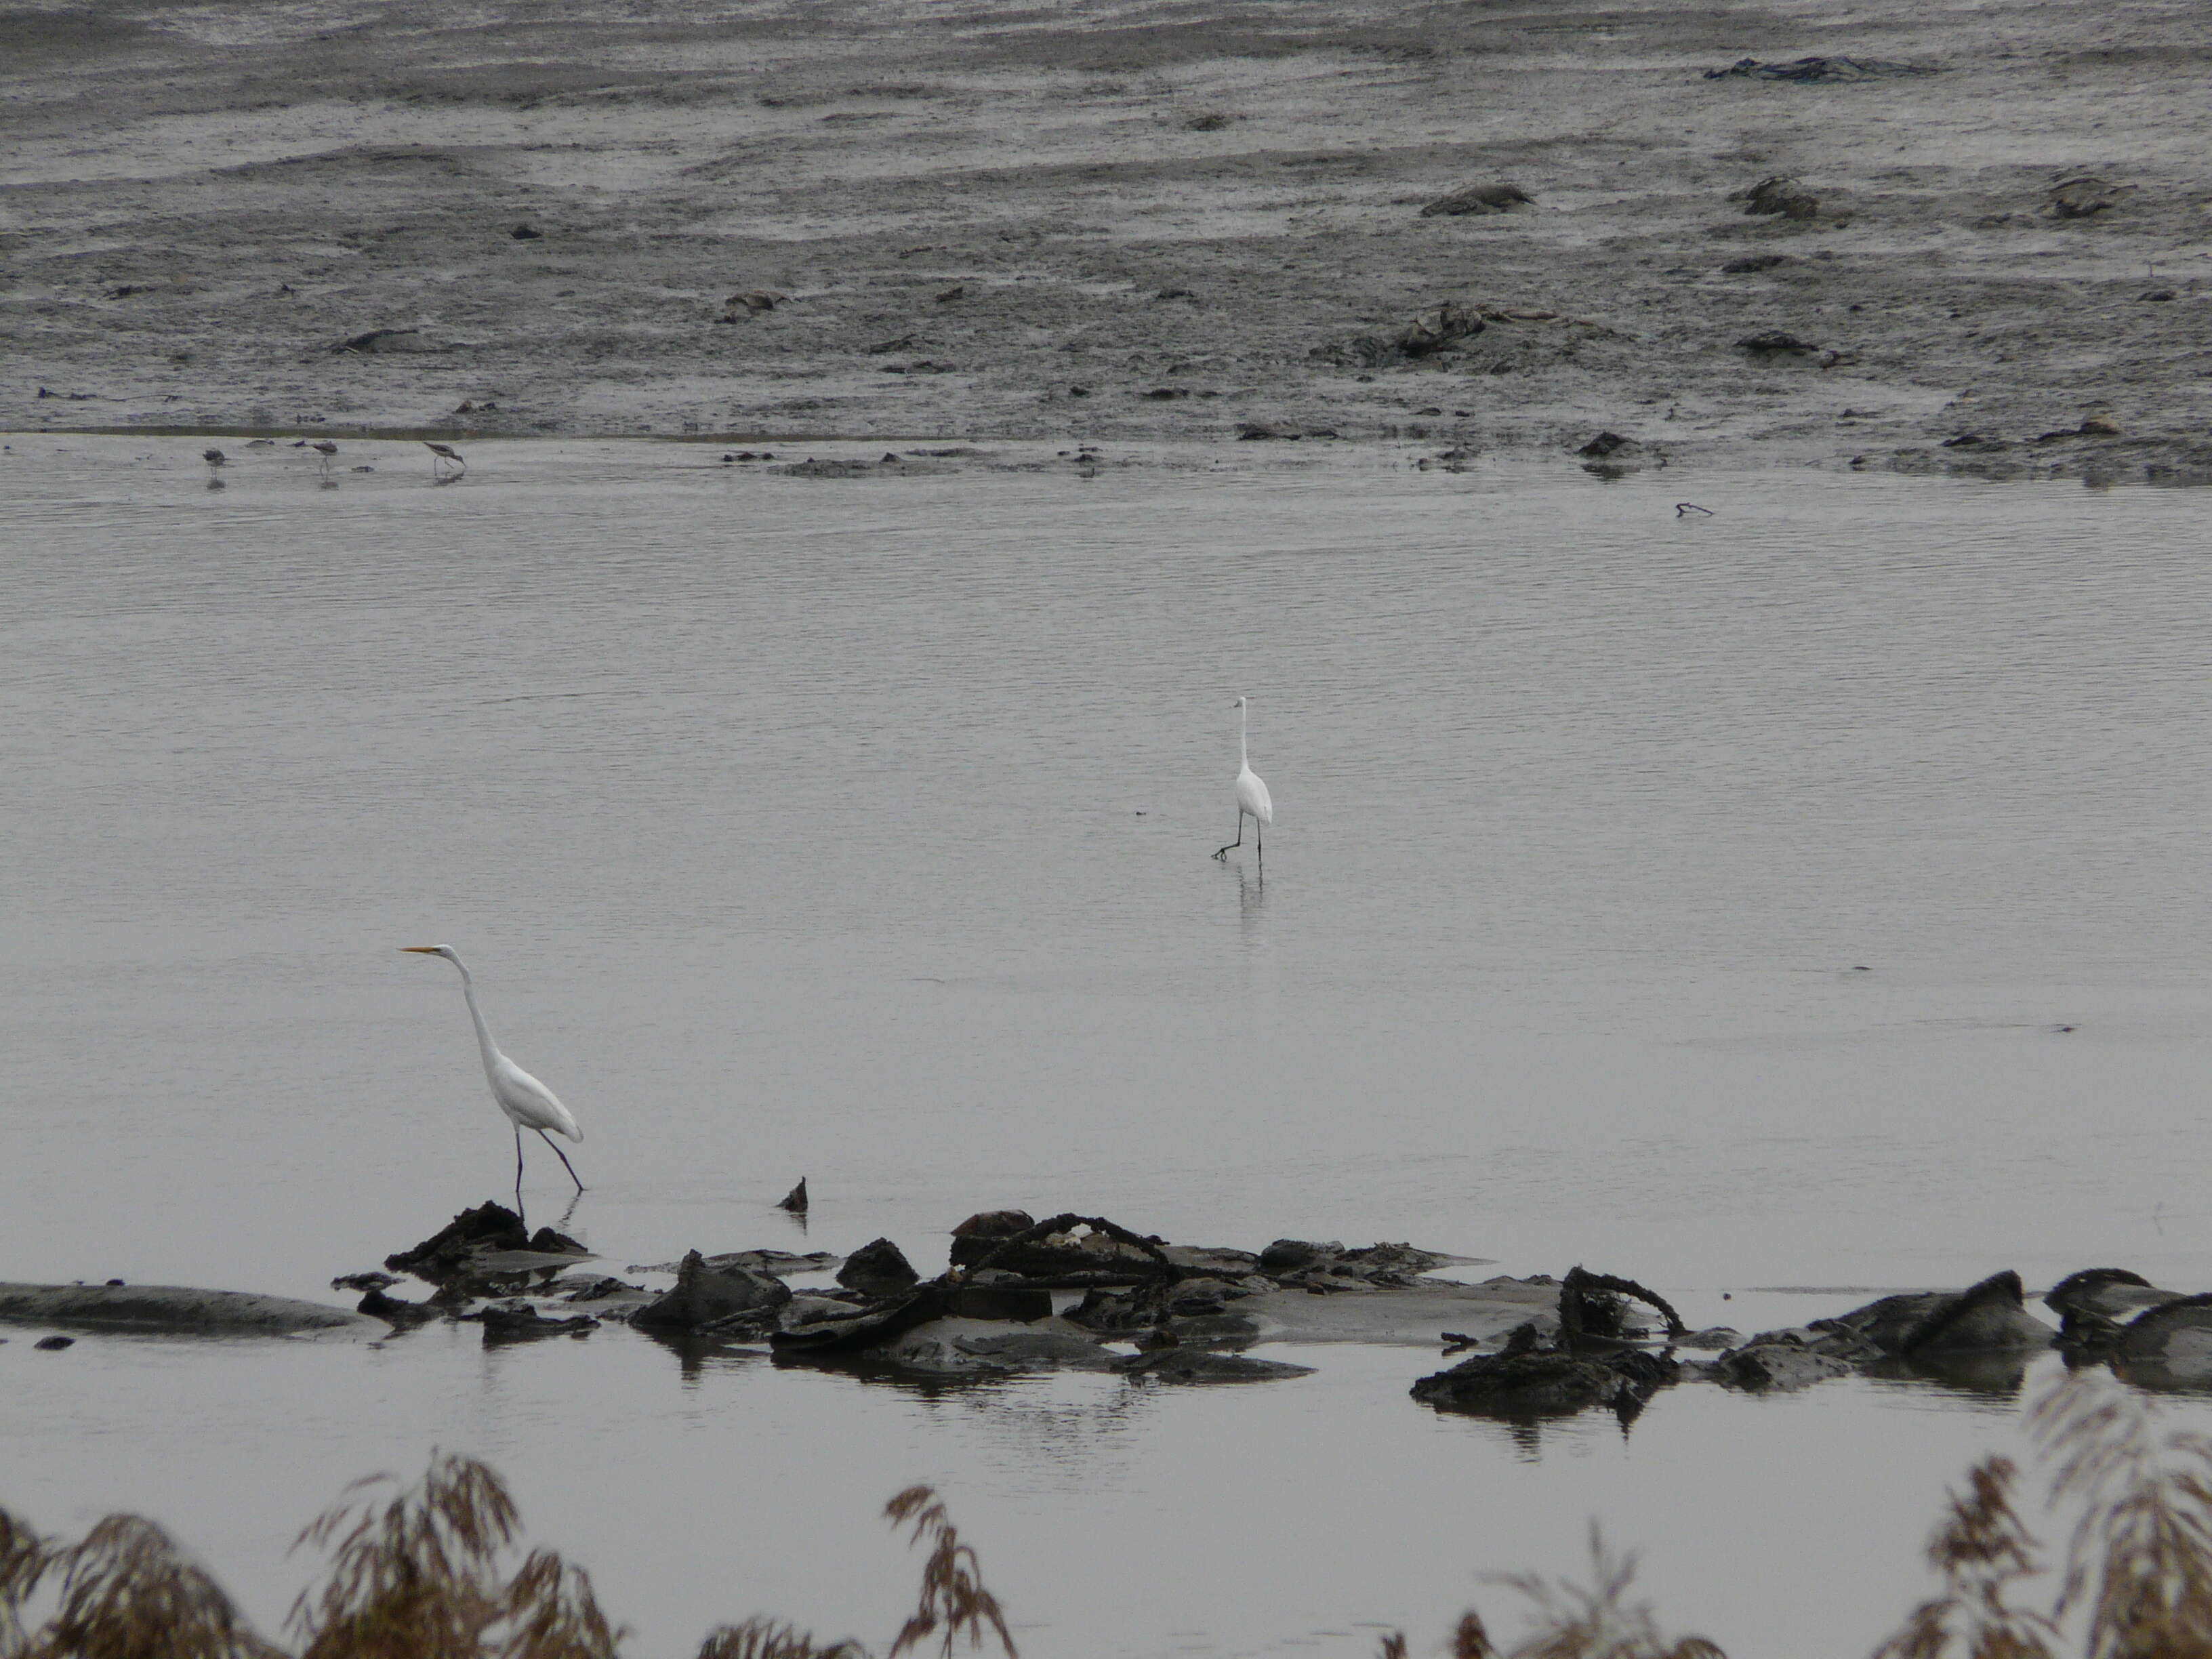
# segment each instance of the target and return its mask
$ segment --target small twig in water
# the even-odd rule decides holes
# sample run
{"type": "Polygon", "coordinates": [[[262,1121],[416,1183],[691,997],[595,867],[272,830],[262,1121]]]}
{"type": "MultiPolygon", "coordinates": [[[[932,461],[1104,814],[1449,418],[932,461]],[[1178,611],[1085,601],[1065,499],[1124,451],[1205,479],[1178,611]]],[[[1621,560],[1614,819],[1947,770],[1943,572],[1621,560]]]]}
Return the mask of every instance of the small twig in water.
{"type": "Polygon", "coordinates": [[[1694,513],[1707,516],[1715,516],[1711,510],[1692,502],[1677,502],[1674,507],[1678,518],[1694,513]]]}

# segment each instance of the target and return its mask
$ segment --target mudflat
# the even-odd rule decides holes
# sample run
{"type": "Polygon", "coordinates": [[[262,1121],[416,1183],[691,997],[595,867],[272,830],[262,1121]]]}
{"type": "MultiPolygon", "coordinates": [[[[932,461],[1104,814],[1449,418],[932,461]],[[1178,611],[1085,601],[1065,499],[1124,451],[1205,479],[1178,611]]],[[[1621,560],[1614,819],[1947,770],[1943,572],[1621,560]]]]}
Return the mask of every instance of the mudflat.
{"type": "Polygon", "coordinates": [[[2211,42],[2192,3],[1974,5],[1337,3],[727,3],[443,8],[412,2],[15,3],[0,14],[0,425],[477,434],[1418,441],[1446,465],[1480,453],[1582,451],[1607,465],[1700,459],[2187,482],[2212,478],[2211,42]]]}

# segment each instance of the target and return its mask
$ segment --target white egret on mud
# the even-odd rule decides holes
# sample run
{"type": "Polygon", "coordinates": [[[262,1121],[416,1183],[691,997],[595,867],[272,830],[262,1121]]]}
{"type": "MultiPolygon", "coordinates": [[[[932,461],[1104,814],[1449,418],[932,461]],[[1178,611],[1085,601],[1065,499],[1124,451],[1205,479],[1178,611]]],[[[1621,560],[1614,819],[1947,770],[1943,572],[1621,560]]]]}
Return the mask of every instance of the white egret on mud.
{"type": "Polygon", "coordinates": [[[523,1158],[521,1134],[525,1127],[538,1133],[561,1159],[580,1194],[585,1188],[565,1156],[546,1132],[551,1129],[580,1144],[582,1135],[572,1115],[546,1085],[513,1062],[496,1048],[474,994],[471,975],[459,956],[450,946],[400,947],[404,951],[439,956],[451,962],[460,973],[466,1004],[476,1029],[483,1062],[495,1102],[514,1126],[517,1158],[516,1181],[517,1209],[520,1212],[523,1158]]]}
{"type": "Polygon", "coordinates": [[[1240,846],[1244,819],[1249,815],[1255,822],[1255,854],[1264,858],[1261,827],[1272,823],[1273,812],[1271,797],[1264,781],[1251,769],[1249,759],[1247,697],[1241,696],[1234,702],[1240,714],[1240,769],[1234,786],[1238,811],[1237,840],[1218,850],[1212,856],[1225,862],[1226,853],[1240,846]]]}

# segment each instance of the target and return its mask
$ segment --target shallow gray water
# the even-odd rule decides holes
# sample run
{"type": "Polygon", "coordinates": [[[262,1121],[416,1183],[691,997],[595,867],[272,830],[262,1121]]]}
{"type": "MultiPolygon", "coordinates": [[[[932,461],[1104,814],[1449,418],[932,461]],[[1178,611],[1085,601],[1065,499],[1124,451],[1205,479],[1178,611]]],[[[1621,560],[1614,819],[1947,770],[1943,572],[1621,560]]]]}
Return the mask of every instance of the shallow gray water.
{"type": "MultiPolygon", "coordinates": [[[[1091,1209],[1176,1239],[1256,1247],[1278,1236],[1407,1239],[1534,1273],[1583,1262],[1652,1283],[1697,1322],[1764,1327],[1867,1299],[1757,1287],[1936,1285],[2116,1264],[2187,1290],[2212,1285],[2203,1180],[2204,769],[2197,760],[2212,588],[2197,497],[1781,474],[1597,483],[1578,473],[1417,474],[1373,453],[1317,465],[826,482],[742,475],[682,447],[477,445],[465,484],[435,489],[402,446],[347,445],[380,470],[325,488],[291,450],[245,452],[210,494],[187,441],[16,437],[0,461],[0,714],[11,738],[0,804],[13,880],[0,963],[9,1154],[0,1172],[0,1277],[185,1282],[314,1295],[507,1183],[511,1141],[485,1095],[453,971],[393,946],[447,941],[468,953],[500,1040],[576,1110],[587,1193],[566,1223],[617,1268],[698,1248],[848,1248],[884,1233],[933,1267],[947,1227],[976,1206],[1091,1209]],[[1238,692],[1279,810],[1264,883],[1230,838],[1238,692]],[[804,1241],[769,1203],[804,1173],[817,1205],[804,1241]]],[[[2011,1395],[1856,1382],[1774,1402],[1674,1389],[1624,1437],[1608,1417],[1520,1437],[1407,1401],[1430,1351],[1309,1350],[1321,1376],[1266,1389],[1168,1394],[1087,1376],[932,1393],[722,1358],[696,1367],[628,1331],[491,1354],[434,1330],[374,1349],[89,1340],[60,1356],[0,1346],[1,1502],[54,1528],[125,1504],[167,1518],[273,1622],[303,1570],[282,1547],[348,1478],[449,1447],[486,1453],[516,1478],[535,1536],[585,1561],[645,1652],[683,1652],[714,1620],[763,1609],[876,1639],[895,1627],[909,1572],[872,1512],[911,1479],[943,1486],[1036,1659],[1100,1653],[1370,1652],[1378,1620],[1439,1632],[1488,1571],[1573,1565],[1589,1516],[1639,1547],[1662,1610],[1742,1655],[1863,1653],[1920,1591],[1917,1547],[1946,1480],[2017,1434],[2011,1395]]],[[[566,1181],[532,1174],[532,1220],[559,1219],[566,1181]]]]}

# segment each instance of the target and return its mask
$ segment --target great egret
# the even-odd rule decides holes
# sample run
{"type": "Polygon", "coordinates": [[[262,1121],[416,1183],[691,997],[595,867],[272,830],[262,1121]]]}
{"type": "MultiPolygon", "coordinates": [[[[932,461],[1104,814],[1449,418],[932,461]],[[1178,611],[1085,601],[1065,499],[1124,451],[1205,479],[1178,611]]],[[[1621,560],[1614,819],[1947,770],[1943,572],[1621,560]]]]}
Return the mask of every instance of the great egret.
{"type": "Polygon", "coordinates": [[[582,1135],[572,1115],[546,1085],[513,1062],[497,1048],[475,997],[471,973],[457,952],[449,946],[401,947],[404,951],[439,956],[451,962],[460,973],[465,1000],[477,1035],[483,1062],[495,1102],[514,1124],[517,1156],[516,1182],[517,1209],[520,1212],[523,1158],[521,1133],[526,1127],[538,1133],[564,1164],[580,1194],[585,1188],[565,1155],[545,1132],[551,1129],[580,1144],[582,1135]]]}
{"type": "Polygon", "coordinates": [[[1255,854],[1263,857],[1262,825],[1272,823],[1273,811],[1267,787],[1249,766],[1248,736],[1248,699],[1241,695],[1234,702],[1240,714],[1240,769],[1234,786],[1238,811],[1237,840],[1218,850],[1212,857],[1225,862],[1226,852],[1240,846],[1244,817],[1249,816],[1255,822],[1255,854]]]}

